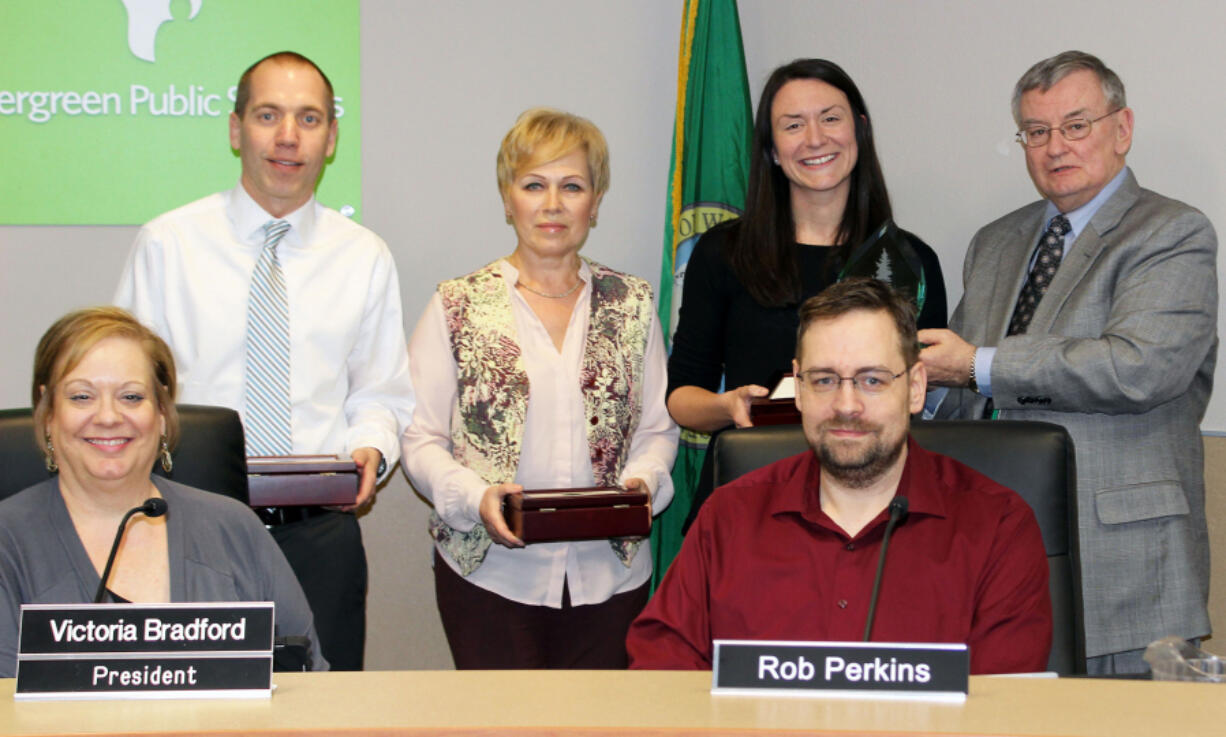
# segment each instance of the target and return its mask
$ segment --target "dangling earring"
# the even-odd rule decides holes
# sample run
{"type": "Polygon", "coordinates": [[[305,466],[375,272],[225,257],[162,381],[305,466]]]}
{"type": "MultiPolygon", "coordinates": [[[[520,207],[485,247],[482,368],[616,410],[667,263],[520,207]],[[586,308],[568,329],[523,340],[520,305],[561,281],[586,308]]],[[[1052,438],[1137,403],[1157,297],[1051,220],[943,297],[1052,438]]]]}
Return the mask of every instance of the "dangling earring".
{"type": "Polygon", "coordinates": [[[510,213],[506,213],[505,218],[506,224],[508,225],[512,225],[513,223],[513,219],[510,213]]]}
{"type": "Polygon", "coordinates": [[[589,219],[589,224],[590,228],[597,228],[597,216],[593,214],[589,219]]]}
{"type": "Polygon", "coordinates": [[[49,473],[54,473],[58,472],[58,465],[55,460],[54,449],[49,432],[45,432],[45,445],[46,449],[45,458],[45,464],[46,468],[49,473]]]}
{"type": "Polygon", "coordinates": [[[173,469],[173,460],[168,445],[167,438],[164,434],[161,439],[161,446],[160,453],[161,465],[164,471],[169,474],[173,469]]]}

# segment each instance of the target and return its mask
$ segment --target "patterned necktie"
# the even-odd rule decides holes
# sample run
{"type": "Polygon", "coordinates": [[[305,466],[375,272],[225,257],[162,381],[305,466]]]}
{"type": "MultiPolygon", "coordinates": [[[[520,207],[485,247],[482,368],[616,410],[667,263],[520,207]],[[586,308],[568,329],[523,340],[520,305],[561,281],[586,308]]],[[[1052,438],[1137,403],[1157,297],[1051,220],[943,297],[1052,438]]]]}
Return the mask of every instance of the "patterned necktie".
{"type": "Polygon", "coordinates": [[[277,252],[277,246],[291,226],[286,220],[271,220],[263,226],[266,234],[263,248],[253,271],[249,296],[247,334],[245,418],[246,451],[248,455],[289,455],[292,451],[290,391],[290,375],[289,316],[286,286],[277,252]]]}
{"type": "Polygon", "coordinates": [[[1009,325],[1007,335],[1025,334],[1039,304],[1053,278],[1062,259],[1064,247],[1064,236],[1070,229],[1069,221],[1062,215],[1056,215],[1050,222],[1040,241],[1036,260],[1019,297],[1009,325]]]}

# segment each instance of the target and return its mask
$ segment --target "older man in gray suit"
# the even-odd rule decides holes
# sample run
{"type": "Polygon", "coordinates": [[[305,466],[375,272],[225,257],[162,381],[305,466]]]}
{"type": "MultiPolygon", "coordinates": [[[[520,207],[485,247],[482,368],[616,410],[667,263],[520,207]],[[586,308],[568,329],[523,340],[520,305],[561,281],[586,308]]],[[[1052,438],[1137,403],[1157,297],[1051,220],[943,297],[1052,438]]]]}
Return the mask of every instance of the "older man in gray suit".
{"type": "Polygon", "coordinates": [[[1151,640],[1171,633],[1195,639],[1211,631],[1206,606],[1209,572],[1208,538],[1204,513],[1203,448],[1199,428],[1211,390],[1217,349],[1216,235],[1202,212],[1140,187],[1124,161],[1131,144],[1134,120],[1118,76],[1093,55],[1072,51],[1038,62],[1017,82],[1012,105],[1030,176],[1044,198],[981,228],[970,244],[964,266],[964,294],[946,330],[922,330],[918,338],[929,346],[921,354],[931,381],[951,388],[936,411],[939,417],[1045,420],[1064,425],[1075,439],[1087,653],[1090,673],[1144,672],[1143,650],[1151,640]]]}

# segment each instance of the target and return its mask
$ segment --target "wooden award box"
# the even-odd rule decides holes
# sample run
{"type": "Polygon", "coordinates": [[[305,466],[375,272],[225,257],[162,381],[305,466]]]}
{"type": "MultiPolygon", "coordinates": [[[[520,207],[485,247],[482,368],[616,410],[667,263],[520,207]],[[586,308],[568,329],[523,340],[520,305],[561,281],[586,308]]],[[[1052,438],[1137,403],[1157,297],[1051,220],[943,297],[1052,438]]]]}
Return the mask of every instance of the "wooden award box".
{"type": "Polygon", "coordinates": [[[360,479],[355,463],[351,460],[341,460],[332,455],[311,455],[307,456],[249,456],[247,460],[250,507],[302,506],[307,505],[346,505],[355,503],[360,479]]]}
{"type": "Polygon", "coordinates": [[[649,497],[646,492],[625,490],[618,487],[597,487],[572,489],[528,490],[507,496],[505,500],[504,516],[513,533],[526,543],[582,540],[646,535],[650,533],[651,516],[648,504],[649,497]]]}
{"type": "Polygon", "coordinates": [[[752,399],[750,409],[750,418],[755,426],[801,424],[801,415],[795,404],[796,384],[794,378],[790,372],[781,376],[768,397],[752,399]]]}

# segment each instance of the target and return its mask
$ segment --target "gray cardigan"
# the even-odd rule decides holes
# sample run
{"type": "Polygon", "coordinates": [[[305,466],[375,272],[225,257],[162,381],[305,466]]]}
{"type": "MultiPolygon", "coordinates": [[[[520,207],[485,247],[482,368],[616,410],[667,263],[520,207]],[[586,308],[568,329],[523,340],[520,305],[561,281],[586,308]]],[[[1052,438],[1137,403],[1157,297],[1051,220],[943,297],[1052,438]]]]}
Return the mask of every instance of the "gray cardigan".
{"type": "MultiPolygon", "coordinates": [[[[315,671],[328,668],[318,648],[311,612],[299,584],[280,549],[252,511],[231,498],[192,488],[154,476],[153,481],[168,505],[167,524],[170,570],[170,596],[171,602],[274,601],[277,635],[304,635],[310,637],[315,671]]],[[[52,478],[0,502],[0,677],[15,676],[20,604],[91,603],[100,578],[75,530],[58,487],[58,479],[52,478]]]]}

